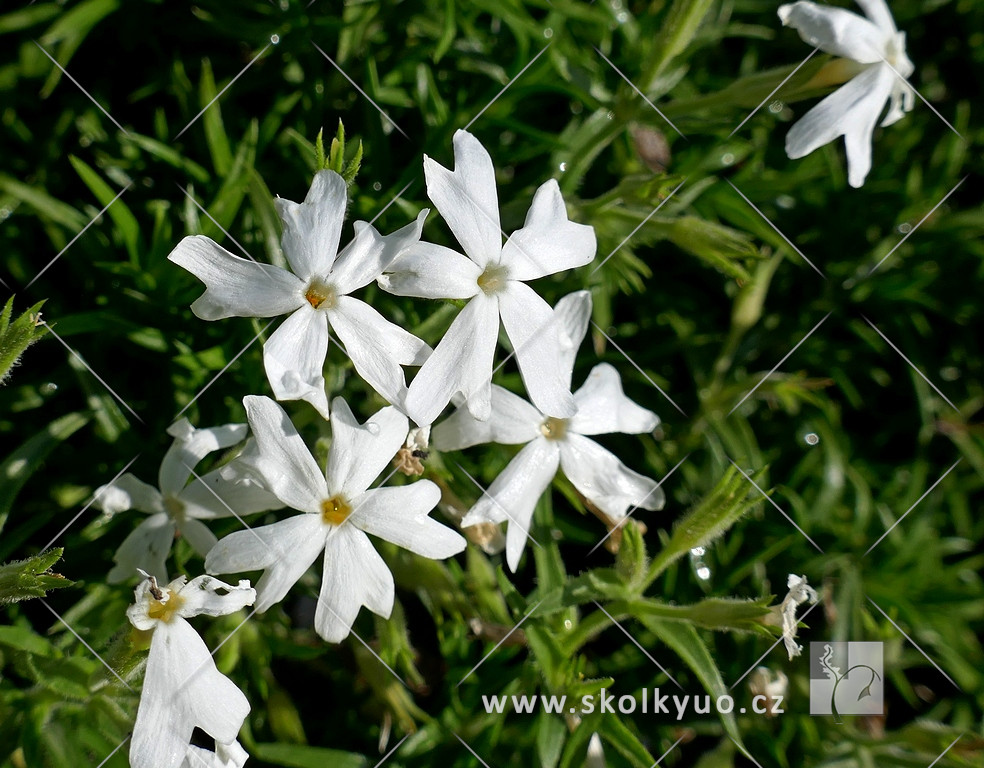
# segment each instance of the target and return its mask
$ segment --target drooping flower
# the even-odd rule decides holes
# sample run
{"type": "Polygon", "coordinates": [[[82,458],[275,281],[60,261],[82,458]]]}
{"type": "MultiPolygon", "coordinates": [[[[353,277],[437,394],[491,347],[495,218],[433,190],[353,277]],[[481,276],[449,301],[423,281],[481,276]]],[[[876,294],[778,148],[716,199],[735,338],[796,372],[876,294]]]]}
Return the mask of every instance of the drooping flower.
{"type": "Polygon", "coordinates": [[[856,74],[846,83],[815,106],[791,128],[786,137],[786,153],[792,159],[800,158],[841,136],[845,138],[850,186],[861,187],[871,167],[873,131],[886,103],[890,101],[889,109],[880,125],[884,127],[893,124],[913,108],[914,92],[905,80],[914,72],[914,66],[905,53],[905,33],[898,31],[885,0],[856,0],[867,18],[844,9],[802,1],[783,5],[777,10],[783,25],[795,28],[804,41],[827,52],[855,62],[856,74]]]}
{"type": "Polygon", "coordinates": [[[134,509],[149,515],[128,535],[114,555],[115,564],[108,576],[109,583],[119,583],[136,575],[138,569],[145,570],[163,582],[167,577],[166,559],[176,535],[184,536],[199,555],[204,557],[218,540],[202,521],[236,514],[244,515],[281,507],[279,500],[256,483],[228,480],[236,475],[235,460],[225,467],[197,477],[190,483],[196,465],[212,452],[235,445],[246,437],[246,424],[229,424],[215,428],[196,429],[185,419],[181,419],[166,430],[175,440],[161,462],[157,488],[143,482],[130,473],[125,473],[113,482],[96,490],[94,504],[105,512],[112,514],[134,509]]]}
{"type": "Polygon", "coordinates": [[[192,304],[192,311],[205,321],[234,317],[268,317],[291,313],[266,342],[263,349],[264,366],[274,395],[280,400],[307,400],[327,419],[329,408],[322,371],[329,345],[329,326],[341,342],[359,375],[390,403],[401,404],[407,388],[401,365],[420,365],[431,351],[427,345],[350,294],[375,280],[396,256],[418,240],[427,210],[421,212],[416,221],[385,237],[367,222],[355,221],[355,237],[339,254],[337,250],[347,202],[346,183],[336,172],[326,170],[318,172],[303,203],[299,204],[279,198],[275,201],[283,225],[282,248],[292,271],[236,257],[206,236],[186,236],[168,257],[206,283],[206,292],[192,304]]]}
{"type": "Polygon", "coordinates": [[[152,632],[146,671],[130,747],[130,768],[179,768],[189,759],[190,743],[195,727],[201,728],[225,748],[226,762],[206,765],[241,766],[245,761],[245,754],[235,741],[250,708],[247,698],[230,679],[219,672],[206,644],[186,620],[197,615],[222,616],[254,604],[255,592],[246,580],[233,587],[209,576],[199,576],[188,583],[184,575],[161,587],[153,576],[146,576],[135,589],[135,604],[128,608],[127,616],[135,628],[152,632]]]}
{"type": "Polygon", "coordinates": [[[278,602],[324,550],[324,576],[314,621],[317,632],[329,642],[338,642],[347,636],[362,605],[380,616],[389,617],[394,601],[394,578],[366,534],[372,534],[425,557],[443,560],[463,550],[466,542],[458,533],[427,516],[441,498],[437,485],[424,479],[405,486],[369,489],[370,484],[387,467],[404,442],[409,427],[406,416],[393,407],[384,408],[360,426],[343,398],[336,396],[331,405],[332,440],[324,473],[281,407],[268,397],[248,396],[243,401],[260,454],[253,467],[285,505],[303,513],[260,528],[239,531],[222,539],[207,556],[206,568],[211,574],[265,570],[257,585],[257,610],[262,612],[278,602]]]}
{"type": "MultiPolygon", "coordinates": [[[[630,508],[661,509],[666,499],[657,482],[628,469],[617,457],[587,436],[611,433],[641,434],[652,431],[660,421],[656,415],[625,397],[617,370],[605,363],[595,366],[580,389],[574,393],[575,411],[568,420],[548,416],[522,398],[493,384],[491,396],[491,417],[484,422],[477,419],[463,407],[433,429],[432,442],[439,450],[456,450],[484,443],[525,444],[464,518],[462,525],[508,520],[506,539],[507,564],[514,572],[524,548],[536,502],[551,483],[559,466],[577,490],[614,522],[622,519],[630,508]]],[[[558,303],[556,310],[561,327],[573,343],[559,353],[559,370],[569,388],[577,347],[585,334],[591,306],[589,293],[583,291],[568,295],[558,303]]]]}
{"type": "Polygon", "coordinates": [[[802,647],[795,642],[798,622],[796,612],[799,605],[809,601],[811,605],[818,601],[818,596],[815,590],[808,584],[807,577],[789,574],[787,582],[788,592],[780,606],[780,612],[782,624],[782,638],[790,660],[801,654],[802,647]]]}
{"type": "Polygon", "coordinates": [[[570,222],[557,181],[549,180],[536,191],[524,225],[503,243],[493,165],[488,152],[474,136],[460,129],[453,137],[455,168],[452,172],[425,155],[424,166],[428,194],[457,239],[465,255],[439,245],[420,241],[394,261],[377,283],[392,294],[426,298],[469,300],[411,383],[405,410],[418,425],[430,425],[456,393],[461,393],[470,412],[481,421],[489,418],[492,366],[500,319],[512,344],[522,378],[533,402],[543,411],[561,419],[571,416],[574,407],[569,388],[564,386],[557,369],[557,357],[565,342],[553,319],[551,307],[525,282],[586,264],[595,257],[596,243],[593,227],[570,222]]]}

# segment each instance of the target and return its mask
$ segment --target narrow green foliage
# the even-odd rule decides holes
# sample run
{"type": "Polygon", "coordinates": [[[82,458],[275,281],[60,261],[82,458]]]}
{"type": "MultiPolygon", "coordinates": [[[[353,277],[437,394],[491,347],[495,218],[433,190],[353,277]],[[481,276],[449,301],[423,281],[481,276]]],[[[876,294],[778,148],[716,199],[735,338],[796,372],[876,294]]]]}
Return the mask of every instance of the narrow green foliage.
{"type": "Polygon", "coordinates": [[[11,322],[14,296],[10,296],[0,315],[0,384],[5,383],[9,377],[11,369],[18,364],[20,357],[29,346],[47,334],[47,328],[40,325],[41,320],[40,309],[44,301],[39,302],[23,313],[11,322]]]}
{"type": "Polygon", "coordinates": [[[0,565],[0,605],[7,604],[33,598],[42,597],[50,590],[69,586],[73,583],[60,574],[54,573],[49,569],[62,557],[63,548],[55,548],[29,558],[0,565]]]}
{"type": "Polygon", "coordinates": [[[361,139],[351,159],[346,162],[346,142],[344,126],[340,119],[336,135],[332,139],[327,156],[325,152],[323,134],[323,129],[319,130],[315,143],[315,164],[316,170],[331,170],[339,174],[349,185],[353,183],[361,167],[363,156],[363,146],[361,139]]]}

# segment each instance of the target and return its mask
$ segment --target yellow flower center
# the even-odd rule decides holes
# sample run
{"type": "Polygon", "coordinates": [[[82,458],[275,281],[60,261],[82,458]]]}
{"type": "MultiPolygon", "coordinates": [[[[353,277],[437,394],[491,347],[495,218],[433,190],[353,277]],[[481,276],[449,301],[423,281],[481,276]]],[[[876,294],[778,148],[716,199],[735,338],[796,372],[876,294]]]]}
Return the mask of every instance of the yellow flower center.
{"type": "Polygon", "coordinates": [[[338,526],[342,524],[348,517],[351,513],[352,509],[346,499],[339,495],[337,495],[325,500],[321,503],[322,515],[322,520],[327,524],[338,526]]]}
{"type": "Polygon", "coordinates": [[[323,308],[330,309],[335,306],[337,299],[337,294],[335,288],[322,280],[315,278],[310,283],[305,294],[305,298],[311,306],[317,309],[323,308]]]}
{"type": "Polygon", "coordinates": [[[178,595],[172,592],[169,598],[166,602],[159,600],[152,600],[148,609],[148,616],[153,619],[157,619],[166,623],[170,622],[184,603],[184,599],[178,595]]]}
{"type": "Polygon", "coordinates": [[[560,440],[565,438],[567,430],[567,420],[551,417],[549,417],[541,424],[540,429],[541,433],[549,440],[560,440]]]}
{"type": "Polygon", "coordinates": [[[484,293],[488,295],[492,295],[502,290],[505,286],[507,278],[507,270],[505,266],[489,265],[477,280],[477,284],[484,293]]]}

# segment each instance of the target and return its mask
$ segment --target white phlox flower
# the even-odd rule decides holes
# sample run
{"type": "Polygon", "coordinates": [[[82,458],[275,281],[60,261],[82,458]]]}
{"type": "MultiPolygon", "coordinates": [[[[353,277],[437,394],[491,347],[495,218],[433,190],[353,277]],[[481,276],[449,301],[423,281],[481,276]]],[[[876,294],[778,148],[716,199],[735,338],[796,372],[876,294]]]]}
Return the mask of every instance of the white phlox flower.
{"type": "Polygon", "coordinates": [[[817,593],[808,583],[806,576],[798,576],[790,573],[787,580],[788,592],[780,606],[782,625],[782,638],[790,660],[801,654],[802,647],[795,642],[798,621],[796,615],[797,607],[807,601],[812,605],[816,603],[818,599],[817,593]]]}
{"type": "Polygon", "coordinates": [[[234,256],[206,236],[186,236],[168,257],[206,283],[206,292],[192,304],[192,311],[203,320],[216,320],[231,317],[270,317],[291,313],[266,342],[263,349],[264,366],[272,389],[278,400],[308,400],[326,419],[330,413],[323,372],[329,341],[329,326],[341,342],[359,375],[390,403],[401,405],[407,388],[401,365],[420,365],[431,351],[427,345],[350,294],[375,280],[396,256],[419,239],[426,211],[422,211],[414,222],[385,237],[367,222],[355,221],[355,238],[338,254],[338,246],[347,203],[346,183],[336,172],[324,170],[317,173],[303,204],[278,198],[274,201],[283,224],[282,247],[292,271],[234,256]]]}
{"type": "Polygon", "coordinates": [[[243,401],[259,453],[253,467],[285,505],[304,513],[258,528],[240,531],[223,538],[209,553],[205,567],[210,574],[265,570],[257,585],[257,610],[261,612],[280,601],[323,551],[324,559],[323,580],[315,616],[315,630],[329,642],[338,642],[347,636],[362,605],[380,616],[389,617],[394,601],[394,578],[366,535],[372,534],[425,557],[443,560],[465,549],[465,540],[455,531],[428,516],[440,498],[440,489],[425,479],[404,486],[368,489],[404,444],[409,424],[406,416],[393,407],[383,408],[361,426],[342,397],[332,401],[332,440],[328,451],[327,472],[323,472],[281,407],[268,397],[246,396],[243,401]]]}
{"type": "Polygon", "coordinates": [[[792,159],[799,158],[844,135],[847,157],[849,182],[852,187],[861,187],[871,167],[873,131],[886,103],[890,101],[888,112],[881,122],[882,127],[895,123],[914,107],[914,91],[905,81],[915,70],[906,54],[904,33],[898,31],[885,0],[856,0],[867,18],[844,9],[803,1],[783,5],[777,10],[783,25],[795,28],[804,41],[827,52],[855,62],[858,74],[815,106],[792,127],[786,138],[786,153],[792,159]]]}
{"type": "Polygon", "coordinates": [[[186,620],[197,615],[220,616],[229,614],[253,604],[256,594],[246,580],[233,587],[209,576],[199,576],[188,583],[184,575],[161,587],[155,578],[146,574],[135,590],[135,604],[126,609],[128,618],[136,629],[152,632],[144,682],[131,739],[130,768],[180,768],[189,759],[190,743],[195,727],[201,728],[224,748],[225,763],[208,762],[208,766],[241,767],[246,755],[235,741],[250,708],[245,696],[231,680],[219,672],[206,644],[186,620]]]}
{"type": "Polygon", "coordinates": [[[424,166],[428,194],[461,246],[465,255],[432,243],[418,242],[390,264],[377,282],[385,290],[398,295],[436,299],[469,300],[411,383],[406,401],[406,412],[418,425],[430,425],[457,392],[462,394],[471,413],[480,420],[489,418],[492,366],[500,319],[515,352],[519,369],[530,397],[540,410],[562,419],[573,414],[574,402],[558,371],[558,356],[563,346],[550,306],[525,282],[589,263],[595,257],[596,243],[593,227],[569,221],[557,181],[549,180],[537,189],[524,225],[503,242],[492,158],[478,140],[466,131],[458,130],[453,139],[455,168],[452,172],[425,155],[424,166]]]}
{"type": "Polygon", "coordinates": [[[196,465],[212,452],[232,446],[246,438],[247,424],[233,424],[197,430],[184,418],[166,430],[175,439],[161,462],[157,489],[127,473],[96,490],[94,505],[112,515],[132,508],[149,515],[127,537],[114,555],[115,565],[107,577],[110,583],[119,583],[136,575],[137,569],[143,569],[163,582],[167,579],[166,559],[176,535],[184,536],[199,555],[204,557],[218,540],[202,521],[236,514],[243,515],[282,507],[278,499],[258,485],[232,482],[226,479],[236,475],[235,460],[222,469],[207,473],[189,483],[196,465]]]}
{"type": "Polygon", "coordinates": [[[237,740],[228,745],[216,741],[216,747],[214,752],[195,746],[189,746],[185,759],[179,768],[243,768],[248,758],[248,754],[237,740]]]}
{"type": "MultiPolygon", "coordinates": [[[[657,482],[628,469],[617,457],[587,436],[611,433],[640,434],[650,432],[659,424],[658,416],[625,397],[617,371],[605,362],[594,367],[581,388],[574,393],[575,410],[569,420],[548,416],[522,398],[498,386],[492,386],[490,419],[478,420],[464,407],[433,428],[432,443],[439,450],[456,450],[484,443],[525,444],[464,518],[461,525],[508,520],[506,552],[508,567],[515,572],[526,541],[536,503],[560,467],[577,490],[615,522],[623,518],[631,507],[660,510],[666,499],[657,482]]],[[[582,291],[565,296],[556,307],[559,323],[573,343],[558,353],[558,366],[565,385],[569,388],[577,349],[586,332],[591,309],[590,293],[582,291]]]]}

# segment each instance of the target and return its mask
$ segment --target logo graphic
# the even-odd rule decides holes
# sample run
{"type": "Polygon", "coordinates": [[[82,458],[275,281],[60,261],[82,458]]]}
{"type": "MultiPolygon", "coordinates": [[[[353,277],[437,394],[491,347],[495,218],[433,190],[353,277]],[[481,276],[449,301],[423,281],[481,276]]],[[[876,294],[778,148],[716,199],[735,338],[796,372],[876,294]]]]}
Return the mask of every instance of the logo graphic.
{"type": "Polygon", "coordinates": [[[810,715],[833,715],[839,723],[841,715],[883,715],[883,648],[881,642],[831,642],[810,642],[810,715]]]}

